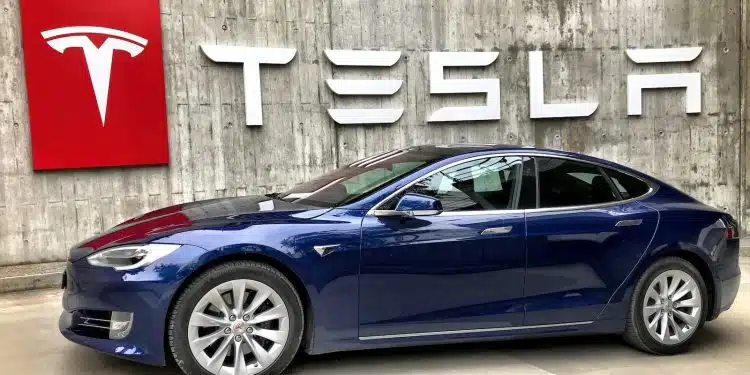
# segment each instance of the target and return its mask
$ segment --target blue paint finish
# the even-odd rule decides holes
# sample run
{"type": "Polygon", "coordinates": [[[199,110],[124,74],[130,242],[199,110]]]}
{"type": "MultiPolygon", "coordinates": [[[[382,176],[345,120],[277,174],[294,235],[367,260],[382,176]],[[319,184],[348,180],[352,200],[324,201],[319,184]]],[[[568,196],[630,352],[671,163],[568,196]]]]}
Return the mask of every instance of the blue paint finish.
{"type": "Polygon", "coordinates": [[[64,315],[61,315],[59,322],[59,328],[63,336],[71,341],[94,349],[106,354],[112,355],[142,363],[151,365],[164,366],[163,354],[159,353],[149,353],[144,349],[138,346],[125,341],[119,341],[87,337],[75,334],[69,329],[69,325],[64,321],[64,315]]]}
{"type": "Polygon", "coordinates": [[[399,201],[396,207],[396,211],[442,211],[442,204],[438,199],[420,194],[410,193],[403,196],[399,201]]]}
{"type": "Polygon", "coordinates": [[[523,289],[525,254],[524,215],[510,214],[467,216],[444,215],[419,217],[366,217],[362,224],[362,252],[360,298],[360,336],[373,336],[417,332],[519,326],[523,323],[523,289]],[[512,232],[505,234],[481,235],[484,229],[511,226],[512,232]]]}
{"type": "Polygon", "coordinates": [[[159,239],[165,243],[180,243],[191,241],[202,247],[213,249],[197,260],[197,264],[204,264],[239,254],[261,255],[272,259],[288,268],[304,284],[308,298],[312,301],[312,313],[316,320],[314,337],[321,342],[335,341],[350,338],[356,334],[357,317],[360,228],[364,212],[334,209],[318,216],[298,219],[296,214],[287,213],[284,220],[262,221],[179,233],[159,239]],[[314,251],[313,245],[339,244],[338,249],[324,258],[314,251]]]}
{"type": "Polygon", "coordinates": [[[76,335],[61,317],[60,324],[63,335],[72,341],[96,348],[109,354],[124,356],[146,363],[164,365],[164,335],[153,333],[165,331],[165,322],[169,306],[179,283],[191,274],[197,265],[195,260],[206,254],[206,250],[190,245],[184,245],[173,253],[140,270],[128,271],[119,271],[91,266],[83,259],[67,264],[66,270],[68,286],[63,295],[63,307],[66,313],[82,309],[133,312],[133,327],[128,337],[124,340],[106,340],[76,335]]]}
{"type": "Polygon", "coordinates": [[[526,283],[526,324],[532,325],[593,320],[600,314],[615,291],[636,265],[646,251],[657,227],[658,215],[656,211],[637,202],[592,209],[577,209],[549,212],[531,212],[527,214],[527,241],[528,257],[526,283]],[[617,223],[626,220],[641,220],[641,224],[636,226],[616,226],[617,223]]]}
{"type": "Polygon", "coordinates": [[[723,311],[722,306],[730,304],[734,301],[738,287],[733,279],[740,275],[739,260],[739,238],[727,240],[724,227],[726,222],[736,223],[731,216],[717,209],[704,205],[688,196],[677,198],[679,191],[669,188],[643,202],[660,211],[663,223],[658,230],[649,256],[653,259],[665,254],[669,255],[688,253],[710,272],[706,282],[714,291],[709,320],[713,320],[723,311]]]}
{"type": "Polygon", "coordinates": [[[643,205],[658,211],[660,216],[658,228],[648,250],[612,297],[609,304],[598,318],[624,318],[628,308],[631,294],[638,277],[658,258],[666,256],[674,256],[689,257],[699,268],[704,267],[708,269],[709,275],[705,282],[714,289],[713,300],[709,307],[708,320],[714,320],[722,311],[720,305],[734,300],[738,286],[734,286],[731,279],[739,276],[739,238],[727,240],[720,220],[735,222],[731,216],[719,210],[701,203],[670,186],[657,180],[652,180],[660,184],[658,191],[653,195],[641,201],[643,205]],[[722,299],[723,293],[732,296],[722,299]],[[722,280],[730,280],[725,287],[722,280]]]}
{"type": "MultiPolygon", "coordinates": [[[[227,198],[169,207],[134,218],[72,248],[67,269],[68,285],[64,294],[60,330],[70,340],[113,355],[155,365],[165,364],[164,337],[169,310],[175,297],[197,271],[225,259],[247,256],[276,263],[301,287],[298,291],[310,305],[312,338],[304,350],[313,354],[345,350],[586,333],[622,332],[633,287],[644,270],[660,256],[687,254],[705,270],[714,295],[709,317],[713,318],[732,305],[739,286],[739,240],[726,238],[724,223],[735,223],[729,215],[704,205],[660,181],[616,164],[573,153],[501,146],[460,149],[393,182],[355,202],[335,208],[310,207],[269,197],[227,198]],[[368,217],[367,211],[397,190],[438,169],[466,158],[494,154],[531,155],[573,158],[625,171],[653,184],[653,194],[635,201],[601,207],[550,211],[522,210],[461,215],[445,212],[439,215],[408,217],[368,217]],[[183,246],[144,268],[126,272],[88,266],[86,255],[122,244],[171,243],[183,246]],[[70,326],[70,313],[83,310],[127,311],[135,313],[131,334],[123,340],[98,339],[74,333],[70,326]],[[484,330],[414,337],[376,337],[462,330],[484,330]],[[323,258],[313,249],[314,245],[341,245],[323,258]],[[638,226],[615,226],[621,220],[641,220],[638,226]],[[483,230],[512,227],[508,233],[483,230]],[[549,326],[586,321],[581,325],[549,326]]],[[[409,202],[409,210],[435,209],[434,202],[409,202]]]]}

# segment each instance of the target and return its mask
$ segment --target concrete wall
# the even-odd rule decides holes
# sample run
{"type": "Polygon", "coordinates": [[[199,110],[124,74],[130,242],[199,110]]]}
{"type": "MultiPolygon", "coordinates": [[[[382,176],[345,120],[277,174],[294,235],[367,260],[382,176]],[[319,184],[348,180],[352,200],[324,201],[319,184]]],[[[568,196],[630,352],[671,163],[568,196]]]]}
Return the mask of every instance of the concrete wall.
{"type": "Polygon", "coordinates": [[[169,204],[215,197],[265,193],[304,180],[371,153],[410,144],[458,142],[497,142],[550,147],[585,152],[636,167],[670,181],[705,202],[727,209],[749,224],[745,164],[748,153],[742,103],[749,83],[740,62],[747,48],[741,0],[525,0],[521,1],[313,0],[161,0],[171,157],[170,166],[32,173],[29,132],[20,30],[19,0],[0,0],[0,265],[63,259],[69,246],[124,219],[169,204]],[[429,95],[428,51],[500,51],[498,60],[487,68],[446,69],[446,78],[500,78],[502,119],[498,121],[425,125],[428,114],[445,105],[480,105],[485,99],[479,95],[429,95]],[[261,67],[264,117],[263,127],[245,127],[241,66],[211,63],[199,50],[199,43],[298,48],[297,55],[289,65],[261,67]],[[703,103],[700,115],[685,115],[684,90],[660,90],[646,93],[642,117],[627,117],[626,74],[701,71],[703,103]],[[599,108],[592,117],[576,120],[529,120],[528,50],[544,50],[546,101],[599,101],[599,108]],[[325,85],[325,78],[386,78],[403,79],[403,88],[390,98],[335,97],[325,85]],[[402,50],[402,59],[391,69],[334,68],[325,57],[324,49],[402,50]],[[330,107],[405,107],[404,116],[393,125],[335,125],[325,111],[330,107]],[[693,63],[639,66],[627,60],[625,48],[703,46],[703,52],[693,63]]]}

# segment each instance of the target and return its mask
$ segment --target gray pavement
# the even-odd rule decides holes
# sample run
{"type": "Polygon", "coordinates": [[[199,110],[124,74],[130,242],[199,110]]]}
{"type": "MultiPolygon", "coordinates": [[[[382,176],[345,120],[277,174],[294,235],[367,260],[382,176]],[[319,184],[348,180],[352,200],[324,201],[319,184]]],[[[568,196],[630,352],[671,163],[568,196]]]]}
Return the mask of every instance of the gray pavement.
{"type": "MultiPolygon", "coordinates": [[[[641,353],[626,346],[616,337],[602,336],[528,340],[372,351],[299,358],[287,373],[292,375],[335,374],[465,374],[469,375],[490,374],[597,374],[640,374],[750,374],[750,268],[750,260],[743,261],[744,279],[735,306],[714,322],[708,323],[698,335],[692,350],[686,354],[670,357],[657,357],[641,353]]],[[[0,295],[0,374],[76,374],[118,375],[179,374],[175,368],[154,368],[114,358],[68,342],[57,332],[57,318],[61,310],[59,290],[43,290],[38,291],[0,295]]]]}

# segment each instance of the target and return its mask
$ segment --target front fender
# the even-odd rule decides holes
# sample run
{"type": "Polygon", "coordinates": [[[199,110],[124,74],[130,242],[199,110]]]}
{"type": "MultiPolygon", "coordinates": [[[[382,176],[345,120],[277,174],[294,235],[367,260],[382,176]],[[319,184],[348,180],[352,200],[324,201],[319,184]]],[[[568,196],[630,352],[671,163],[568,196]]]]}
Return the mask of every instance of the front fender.
{"type": "Polygon", "coordinates": [[[296,286],[301,297],[306,303],[306,312],[313,317],[310,327],[313,340],[306,348],[308,352],[319,353],[334,350],[336,343],[348,341],[358,336],[358,275],[359,271],[361,222],[364,212],[359,211],[334,210],[315,218],[295,221],[250,223],[230,228],[204,229],[184,232],[160,239],[160,242],[189,243],[209,250],[195,259],[191,268],[196,270],[195,274],[227,259],[250,259],[267,260],[282,271],[296,286]],[[329,253],[322,255],[315,251],[315,246],[334,246],[329,253]]]}

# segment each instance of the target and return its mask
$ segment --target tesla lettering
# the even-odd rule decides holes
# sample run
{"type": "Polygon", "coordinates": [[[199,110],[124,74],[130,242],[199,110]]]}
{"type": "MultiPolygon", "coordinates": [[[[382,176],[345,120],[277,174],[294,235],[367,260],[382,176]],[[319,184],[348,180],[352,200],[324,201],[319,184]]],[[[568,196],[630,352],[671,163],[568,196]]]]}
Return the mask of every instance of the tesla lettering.
{"type": "MultiPolygon", "coordinates": [[[[692,73],[662,74],[629,75],[627,79],[627,89],[628,115],[642,115],[642,90],[658,88],[686,88],[686,113],[701,113],[701,73],[692,73]]],[[[630,60],[637,64],[656,63],[688,62],[695,60],[702,51],[702,47],[688,47],[686,48],[652,49],[630,49],[625,52],[630,60]]]]}
{"type": "Polygon", "coordinates": [[[544,103],[543,66],[543,51],[531,51],[529,54],[529,86],[530,118],[556,118],[579,117],[587,117],[594,113],[598,106],[598,102],[584,103],[564,103],[548,104],[544,103]]]}
{"type": "MultiPolygon", "coordinates": [[[[486,94],[486,106],[444,107],[435,111],[428,117],[427,122],[473,121],[496,120],[501,118],[499,79],[444,79],[444,67],[463,67],[488,66],[497,60],[500,52],[429,52],[429,86],[431,94],[450,94],[481,93],[486,94]]],[[[234,47],[202,45],[202,50],[212,60],[218,62],[244,62],[245,76],[246,114],[248,125],[261,125],[262,121],[259,64],[287,64],[294,56],[297,49],[234,47]]],[[[686,113],[701,113],[701,73],[692,73],[627,75],[627,115],[642,115],[642,93],[643,89],[666,88],[686,88],[686,113]]],[[[528,59],[529,115],[531,119],[589,117],[597,110],[598,102],[544,103],[544,75],[543,52],[530,50],[528,59]]],[[[372,51],[326,50],[325,55],[335,66],[391,67],[399,62],[401,51],[372,51]]],[[[337,95],[393,95],[402,87],[403,80],[376,80],[326,79],[327,86],[337,95]]],[[[328,112],[332,119],[339,124],[380,124],[397,122],[403,113],[403,108],[352,109],[330,108],[328,112]]],[[[688,48],[630,49],[626,51],[628,58],[637,64],[687,62],[695,60],[702,51],[702,47],[686,47],[688,48]]]]}
{"type": "Polygon", "coordinates": [[[246,125],[251,126],[257,126],[262,125],[262,108],[260,84],[260,64],[276,64],[283,65],[288,63],[292,60],[296,53],[296,49],[276,48],[261,48],[226,46],[216,46],[202,45],[201,48],[206,56],[214,62],[233,63],[243,63],[244,85],[246,109],[246,125]]]}
{"type": "MultiPolygon", "coordinates": [[[[401,51],[364,51],[342,50],[326,50],[325,54],[332,64],[339,66],[364,66],[391,67],[397,63],[401,55],[401,51]]],[[[393,95],[399,90],[402,84],[402,80],[361,80],[339,79],[329,79],[325,81],[331,90],[338,95],[393,95]]],[[[388,108],[368,109],[343,109],[329,108],[328,112],[332,119],[339,124],[386,124],[396,122],[403,114],[404,108],[392,109],[388,108]]]]}
{"type": "Polygon", "coordinates": [[[498,52],[431,52],[429,56],[430,64],[430,93],[437,94],[482,93],[487,93],[487,106],[459,107],[449,107],[438,109],[429,117],[428,122],[466,121],[479,120],[500,120],[500,79],[456,79],[446,80],[443,76],[444,67],[449,66],[458,67],[481,66],[488,66],[496,60],[499,54],[498,52]]]}

